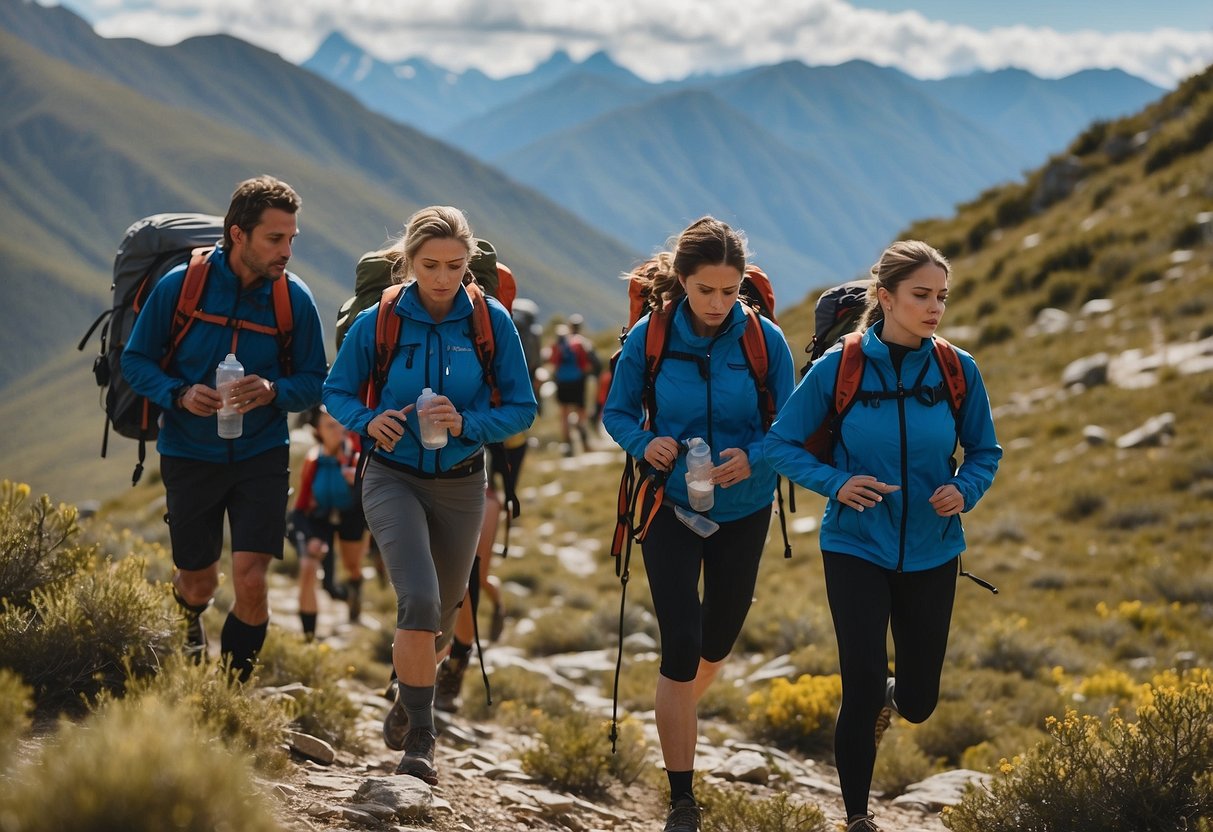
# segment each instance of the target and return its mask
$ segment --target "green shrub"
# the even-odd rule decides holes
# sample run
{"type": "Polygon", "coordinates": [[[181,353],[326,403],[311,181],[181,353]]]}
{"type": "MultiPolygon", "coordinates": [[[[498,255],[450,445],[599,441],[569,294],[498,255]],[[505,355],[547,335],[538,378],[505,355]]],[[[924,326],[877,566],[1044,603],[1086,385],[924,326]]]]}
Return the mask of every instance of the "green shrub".
{"type": "Polygon", "coordinates": [[[982,327],[977,340],[978,347],[990,346],[1002,343],[1012,339],[1016,335],[1016,331],[1008,324],[1004,322],[993,322],[982,327]]]}
{"type": "Polygon", "coordinates": [[[723,788],[700,781],[695,784],[696,799],[704,809],[703,832],[825,832],[830,828],[825,816],[817,804],[793,797],[786,792],[781,792],[771,797],[758,797],[741,788],[723,788]]]}
{"type": "Polygon", "coordinates": [[[356,751],[366,750],[357,734],[357,720],[361,709],[347,695],[341,685],[342,680],[353,672],[353,668],[346,665],[343,656],[336,653],[326,644],[308,643],[300,635],[273,628],[258,656],[258,678],[261,685],[278,687],[298,682],[308,689],[296,697],[293,722],[301,731],[321,738],[340,747],[356,751]]]}
{"type": "Polygon", "coordinates": [[[29,728],[31,723],[30,716],[33,707],[32,690],[22,682],[19,676],[8,670],[0,669],[0,769],[15,748],[18,740],[29,728]]]}
{"type": "Polygon", "coordinates": [[[606,790],[610,778],[615,777],[627,785],[636,781],[647,766],[647,749],[641,724],[629,718],[620,720],[616,751],[612,755],[605,722],[581,708],[557,717],[541,716],[538,721],[538,736],[535,746],[523,752],[521,762],[524,771],[542,781],[562,790],[587,796],[601,796],[606,790]]]}
{"type": "Polygon", "coordinates": [[[992,737],[995,717],[990,703],[965,698],[960,700],[946,700],[940,701],[931,717],[914,729],[914,740],[927,756],[939,759],[953,766],[957,765],[967,749],[986,741],[992,737]]]}
{"type": "Polygon", "coordinates": [[[1043,742],[1049,741],[1049,735],[1040,728],[1017,725],[1005,725],[1000,727],[996,735],[990,739],[969,747],[961,756],[959,765],[962,768],[996,774],[1002,761],[1026,755],[1043,742]]]}
{"type": "Polygon", "coordinates": [[[907,787],[937,773],[939,768],[914,740],[911,731],[892,729],[886,733],[879,748],[872,777],[872,786],[881,792],[885,798],[891,798],[903,793],[907,787]]]}
{"type": "Polygon", "coordinates": [[[80,533],[76,508],[65,505],[54,506],[45,494],[33,504],[27,504],[30,493],[29,485],[0,480],[0,599],[13,606],[27,607],[34,590],[62,583],[85,567],[92,553],[90,549],[75,545],[80,533]]]}
{"type": "Polygon", "coordinates": [[[1204,111],[1196,120],[1194,124],[1181,135],[1157,147],[1145,160],[1144,169],[1147,174],[1161,170],[1184,156],[1201,151],[1213,141],[1213,106],[1207,106],[1204,111]]]}
{"type": "MultiPolygon", "coordinates": [[[[553,684],[549,678],[539,673],[514,666],[507,666],[492,670],[490,677],[494,707],[511,703],[524,708],[535,708],[549,715],[568,714],[575,704],[573,693],[566,688],[553,684]]],[[[493,713],[482,695],[464,696],[460,712],[469,719],[488,719],[493,713]]],[[[465,675],[464,685],[474,684],[478,689],[481,685],[481,680],[478,673],[473,684],[468,679],[465,675]]]]}
{"type": "Polygon", "coordinates": [[[113,563],[107,560],[93,560],[67,582],[49,584],[34,590],[26,607],[6,603],[0,613],[0,666],[14,669],[34,690],[38,708],[49,711],[78,708],[105,691],[120,693],[131,679],[156,673],[165,657],[179,648],[183,632],[182,618],[171,606],[165,592],[148,584],[143,576],[144,565],[141,559],[132,558],[113,563]]]}
{"type": "Polygon", "coordinates": [[[252,756],[258,768],[270,773],[283,771],[288,761],[283,745],[293,706],[288,707],[279,699],[257,695],[255,686],[258,681],[256,674],[246,683],[238,682],[223,661],[197,665],[178,655],[170,656],[159,675],[132,683],[129,695],[134,700],[142,698],[172,702],[187,715],[207,739],[217,737],[232,750],[252,756]]]}
{"type": "Polygon", "coordinates": [[[1070,154],[1077,156],[1083,156],[1091,154],[1100,148],[1108,134],[1109,122],[1102,120],[1095,120],[1070,145],[1070,154]]]}
{"type": "Polygon", "coordinates": [[[1059,518],[1068,522],[1074,522],[1091,516],[1103,509],[1106,504],[1106,499],[1103,494],[1097,492],[1085,490],[1079,490],[1070,493],[1058,508],[1057,513],[1059,518]]]}
{"type": "Polygon", "coordinates": [[[1039,634],[1029,629],[1028,620],[1022,616],[1011,616],[984,624],[975,637],[978,652],[973,660],[976,666],[1008,673],[1016,673],[1026,679],[1034,677],[1040,669],[1058,664],[1048,643],[1042,640],[1039,634]]]}
{"type": "Polygon", "coordinates": [[[945,825],[957,832],[1016,832],[1027,830],[1095,829],[1105,832],[1166,832],[1207,829],[1213,820],[1213,670],[1192,671],[1175,683],[1152,687],[1132,722],[1115,711],[1102,718],[1069,711],[1063,719],[1050,721],[1048,729],[1052,739],[1024,757],[1004,762],[988,790],[970,790],[958,805],[944,812],[945,825]]]}
{"type": "Polygon", "coordinates": [[[753,693],[746,699],[750,709],[750,720],[757,738],[773,741],[782,746],[791,746],[809,753],[826,750],[831,747],[837,712],[841,699],[841,679],[838,675],[822,676],[801,675],[794,684],[783,678],[773,679],[765,689],[753,693]]]}
{"type": "Polygon", "coordinates": [[[601,626],[592,613],[562,608],[547,612],[534,620],[535,628],[522,637],[524,647],[530,655],[543,656],[600,649],[608,645],[608,634],[615,634],[615,630],[601,626]]]}
{"type": "Polygon", "coordinates": [[[280,829],[265,798],[258,793],[246,758],[214,743],[193,721],[188,705],[172,704],[160,696],[115,703],[85,725],[63,724],[60,735],[36,757],[16,767],[0,792],[0,828],[8,832],[58,832],[62,830],[122,830],[126,832],[213,832],[218,829],[263,832],[280,829]]]}
{"type": "MultiPolygon", "coordinates": [[[[621,708],[629,710],[648,710],[653,708],[657,679],[659,672],[659,662],[654,658],[639,660],[632,659],[625,655],[623,661],[619,679],[619,704],[621,708]]],[[[604,696],[611,697],[614,692],[614,671],[603,672],[601,691],[604,696]]]]}
{"type": "Polygon", "coordinates": [[[748,695],[745,687],[728,679],[719,679],[708,688],[698,702],[697,711],[701,718],[717,718],[732,725],[744,723],[749,714],[747,699],[748,695]]]}

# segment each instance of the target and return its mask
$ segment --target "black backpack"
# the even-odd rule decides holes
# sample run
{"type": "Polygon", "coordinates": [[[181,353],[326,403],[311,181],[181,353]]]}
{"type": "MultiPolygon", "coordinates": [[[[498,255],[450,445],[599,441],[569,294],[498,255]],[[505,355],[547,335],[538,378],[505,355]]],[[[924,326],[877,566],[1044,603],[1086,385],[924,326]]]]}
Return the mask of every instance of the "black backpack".
{"type": "Polygon", "coordinates": [[[112,306],[95,320],[77,346],[82,351],[95,330],[101,325],[99,352],[93,363],[93,372],[98,386],[105,389],[104,407],[106,419],[100,456],[106,457],[110,425],[119,435],[139,441],[139,460],[132,476],[132,484],[137,483],[142,473],[146,442],[158,438],[160,408],[132,390],[122,374],[121,357],[139,312],[153,288],[164,274],[188,260],[195,249],[213,246],[223,238],[223,217],[188,213],[164,213],[140,219],[128,228],[118,249],[113,266],[112,306]]]}
{"type": "Polygon", "coordinates": [[[816,302],[814,316],[814,333],[811,341],[804,349],[810,357],[801,371],[801,377],[807,372],[809,366],[846,334],[856,329],[867,305],[867,292],[871,282],[870,277],[843,283],[824,290],[816,302]]]}

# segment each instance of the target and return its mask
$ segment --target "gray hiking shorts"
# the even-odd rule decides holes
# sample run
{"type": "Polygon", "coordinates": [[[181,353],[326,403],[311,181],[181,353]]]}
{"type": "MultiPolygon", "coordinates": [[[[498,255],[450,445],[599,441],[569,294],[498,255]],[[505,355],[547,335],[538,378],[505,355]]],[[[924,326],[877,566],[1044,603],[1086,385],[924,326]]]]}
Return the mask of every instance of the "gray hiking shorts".
{"type": "Polygon", "coordinates": [[[452,641],[455,620],[467,589],[483,518],[486,480],[483,465],[463,477],[427,479],[388,465],[377,457],[371,457],[363,482],[363,506],[367,523],[379,547],[397,597],[397,629],[436,632],[436,648],[440,650],[452,641]]]}

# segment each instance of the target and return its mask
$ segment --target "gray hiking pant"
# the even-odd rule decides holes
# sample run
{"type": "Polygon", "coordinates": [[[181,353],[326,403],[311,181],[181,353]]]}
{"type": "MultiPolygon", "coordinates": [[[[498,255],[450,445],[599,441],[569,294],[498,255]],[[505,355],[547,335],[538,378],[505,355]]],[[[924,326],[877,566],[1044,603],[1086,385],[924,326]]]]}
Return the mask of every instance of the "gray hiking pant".
{"type": "Polygon", "coordinates": [[[454,479],[426,479],[387,466],[372,458],[363,481],[363,505],[367,523],[379,547],[397,597],[397,629],[435,632],[438,651],[451,642],[455,620],[467,589],[482,523],[486,484],[484,470],[454,479]]]}

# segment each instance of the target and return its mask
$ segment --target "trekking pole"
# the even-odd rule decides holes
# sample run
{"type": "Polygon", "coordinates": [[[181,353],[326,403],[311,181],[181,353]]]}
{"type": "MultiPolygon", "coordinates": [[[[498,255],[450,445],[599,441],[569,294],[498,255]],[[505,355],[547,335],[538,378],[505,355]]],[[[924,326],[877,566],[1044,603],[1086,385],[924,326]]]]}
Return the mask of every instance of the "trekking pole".
{"type": "Polygon", "coordinates": [[[617,716],[619,696],[619,690],[624,644],[624,630],[626,591],[630,575],[630,557],[632,545],[632,537],[629,533],[623,557],[620,575],[621,591],[618,638],[617,657],[614,677],[612,703],[612,717],[609,737],[612,747],[612,754],[616,754],[616,745],[619,734],[617,716]]]}
{"type": "Polygon", "coordinates": [[[471,605],[474,642],[479,661],[486,697],[486,706],[492,706],[490,681],[485,664],[483,649],[481,645],[478,622],[478,607],[480,591],[479,568],[480,558],[478,554],[474,559],[468,587],[469,599],[471,605]]]}

